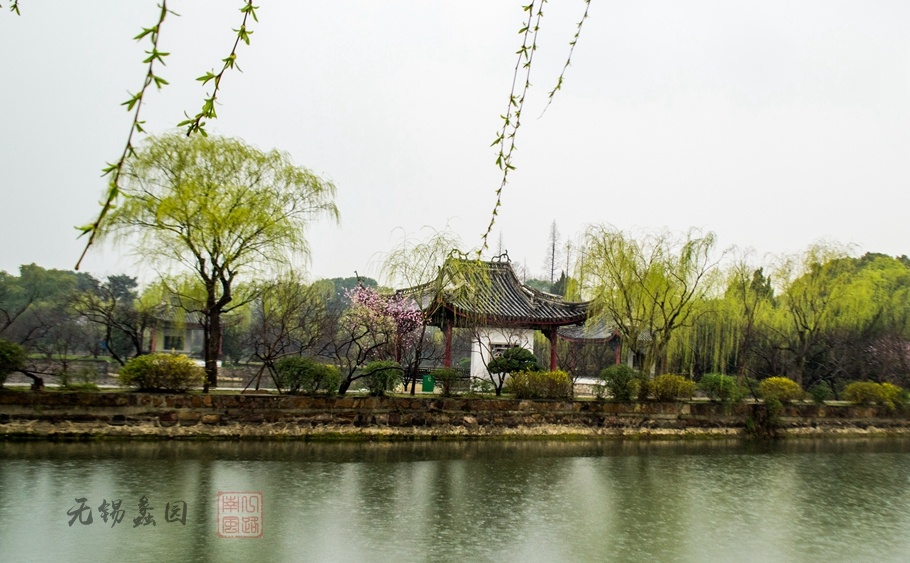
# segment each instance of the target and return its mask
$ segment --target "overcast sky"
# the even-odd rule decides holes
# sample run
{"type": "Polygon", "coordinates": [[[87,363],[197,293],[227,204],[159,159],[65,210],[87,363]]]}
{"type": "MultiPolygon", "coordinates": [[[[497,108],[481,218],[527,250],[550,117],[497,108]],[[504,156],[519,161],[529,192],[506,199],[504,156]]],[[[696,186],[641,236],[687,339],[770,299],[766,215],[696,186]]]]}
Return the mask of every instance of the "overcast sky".
{"type": "MultiPolygon", "coordinates": [[[[547,5],[512,175],[494,233],[494,249],[500,236],[513,261],[542,276],[549,226],[555,220],[564,239],[576,236],[589,223],[609,223],[623,229],[714,230],[721,246],[752,247],[758,254],[796,252],[821,239],[857,244],[857,251],[910,254],[910,3],[903,1],[594,1],[562,90],[542,119],[538,118],[564,61],[583,1],[553,1],[547,5]]],[[[341,226],[317,222],[308,234],[312,245],[311,278],[379,274],[377,264],[402,236],[426,227],[454,229],[468,247],[477,246],[488,223],[500,177],[491,145],[506,107],[523,14],[520,1],[289,1],[262,2],[250,47],[241,46],[237,59],[244,72],[226,74],[213,133],[239,137],[262,149],[277,148],[337,184],[341,226]]],[[[83,245],[73,227],[93,220],[105,183],[99,169],[120,155],[131,117],[119,104],[141,85],[143,48],[131,38],[158,16],[155,2],[111,0],[84,2],[22,0],[20,17],[0,12],[0,270],[15,272],[20,264],[33,262],[48,268],[73,268],[83,245]]],[[[159,73],[172,84],[150,98],[143,114],[151,133],[167,132],[187,113],[196,114],[206,91],[195,79],[229,53],[242,2],[169,0],[168,6],[182,15],[165,20],[160,47],[172,53],[159,73]]],[[[120,272],[147,277],[125,248],[106,246],[92,250],[82,268],[100,276],[120,272]]]]}

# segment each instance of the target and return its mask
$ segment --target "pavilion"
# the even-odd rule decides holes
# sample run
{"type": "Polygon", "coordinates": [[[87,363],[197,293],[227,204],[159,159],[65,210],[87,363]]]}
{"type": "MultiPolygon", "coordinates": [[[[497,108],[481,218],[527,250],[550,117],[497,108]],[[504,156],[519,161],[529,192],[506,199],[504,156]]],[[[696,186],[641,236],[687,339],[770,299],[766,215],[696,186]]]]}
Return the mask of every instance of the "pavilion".
{"type": "Polygon", "coordinates": [[[454,328],[467,328],[475,331],[472,339],[471,376],[486,376],[486,366],[492,358],[505,349],[518,345],[533,351],[533,331],[541,331],[550,341],[550,370],[557,369],[556,344],[560,327],[575,325],[581,328],[588,318],[588,302],[569,302],[560,297],[523,285],[515,273],[506,254],[489,261],[450,258],[441,269],[436,279],[428,283],[400,291],[412,296],[428,315],[428,324],[439,327],[443,332],[445,339],[445,366],[450,368],[452,361],[452,332],[454,328]]]}

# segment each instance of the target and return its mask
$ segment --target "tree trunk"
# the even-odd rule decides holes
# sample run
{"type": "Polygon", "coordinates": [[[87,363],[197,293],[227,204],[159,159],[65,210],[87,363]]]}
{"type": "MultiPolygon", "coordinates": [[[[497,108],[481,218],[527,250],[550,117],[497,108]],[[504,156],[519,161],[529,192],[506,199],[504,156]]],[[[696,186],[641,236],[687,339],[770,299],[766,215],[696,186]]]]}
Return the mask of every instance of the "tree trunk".
{"type": "Polygon", "coordinates": [[[217,387],[218,383],[218,368],[217,363],[220,352],[221,338],[222,330],[220,309],[214,308],[209,311],[209,317],[208,321],[209,327],[204,345],[204,354],[206,378],[206,383],[203,391],[208,392],[209,388],[217,387]]]}
{"type": "Polygon", "coordinates": [[[45,387],[43,378],[28,371],[22,370],[21,369],[21,373],[32,379],[31,391],[43,391],[45,387]]]}
{"type": "Polygon", "coordinates": [[[113,334],[111,326],[107,324],[106,328],[106,332],[105,336],[107,345],[108,352],[114,360],[118,362],[121,366],[125,365],[125,361],[117,354],[114,348],[113,341],[113,334]]]}

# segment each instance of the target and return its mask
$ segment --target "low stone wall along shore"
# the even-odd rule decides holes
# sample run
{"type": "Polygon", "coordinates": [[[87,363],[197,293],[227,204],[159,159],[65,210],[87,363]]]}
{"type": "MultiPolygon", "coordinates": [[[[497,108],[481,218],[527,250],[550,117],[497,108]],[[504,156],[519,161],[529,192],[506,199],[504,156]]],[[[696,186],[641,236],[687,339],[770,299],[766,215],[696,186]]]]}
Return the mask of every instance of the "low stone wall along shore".
{"type": "Polygon", "coordinates": [[[810,404],[788,405],[770,422],[764,404],[751,402],[729,405],[701,401],[670,403],[617,403],[602,401],[538,401],[486,398],[319,397],[264,395],[187,395],[131,393],[1,392],[0,397],[0,439],[183,438],[246,439],[339,439],[388,440],[532,437],[661,439],[731,437],[763,434],[755,429],[769,428],[778,436],[910,435],[910,417],[879,407],[861,407],[842,404],[810,404]]]}

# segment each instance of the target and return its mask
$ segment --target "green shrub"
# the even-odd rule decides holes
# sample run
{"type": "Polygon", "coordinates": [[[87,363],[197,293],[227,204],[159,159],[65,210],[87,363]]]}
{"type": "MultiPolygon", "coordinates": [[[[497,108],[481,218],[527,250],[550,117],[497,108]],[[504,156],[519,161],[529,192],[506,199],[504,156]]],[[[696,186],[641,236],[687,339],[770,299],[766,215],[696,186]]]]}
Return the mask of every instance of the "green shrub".
{"type": "Polygon", "coordinates": [[[512,374],[506,384],[508,392],[520,399],[564,399],[571,398],[573,389],[572,381],[566,372],[557,370],[558,371],[520,371],[512,374]]]}
{"type": "Polygon", "coordinates": [[[493,374],[502,373],[512,374],[521,371],[538,371],[541,369],[537,360],[533,353],[525,348],[516,346],[503,351],[501,355],[491,360],[488,365],[488,371],[493,374]]]}
{"type": "Polygon", "coordinates": [[[395,389],[398,385],[402,383],[402,371],[401,367],[397,362],[391,361],[373,361],[364,368],[366,385],[370,395],[375,396],[381,396],[395,389]]]}
{"type": "Polygon", "coordinates": [[[637,399],[640,403],[648,400],[651,395],[651,382],[646,374],[639,372],[640,378],[638,386],[637,399]]]}
{"type": "Polygon", "coordinates": [[[8,374],[12,372],[17,371],[25,367],[25,363],[27,358],[27,354],[25,350],[21,345],[0,339],[0,386],[4,383],[8,374]]]}
{"type": "Polygon", "coordinates": [[[899,387],[890,383],[880,383],[868,382],[854,382],[847,385],[844,389],[842,395],[844,399],[855,404],[862,405],[878,404],[891,409],[904,404],[903,390],[899,387]]]}
{"type": "Polygon", "coordinates": [[[653,379],[649,384],[650,391],[656,400],[664,402],[673,401],[680,399],[690,399],[694,394],[696,387],[694,382],[680,375],[664,374],[653,379]]]}
{"type": "Polygon", "coordinates": [[[300,356],[287,356],[277,361],[275,365],[275,372],[278,385],[289,393],[336,393],[342,378],[340,371],[334,366],[319,363],[311,359],[300,356]]]}
{"type": "Polygon", "coordinates": [[[747,394],[748,390],[740,386],[734,377],[729,376],[718,373],[704,374],[698,384],[698,389],[704,393],[707,397],[713,401],[734,402],[741,401],[747,394]]]}
{"type": "Polygon", "coordinates": [[[204,382],[205,376],[205,371],[186,356],[163,353],[139,356],[130,360],[120,368],[119,377],[122,384],[145,391],[169,391],[182,392],[191,387],[198,386],[204,382]]]}
{"type": "Polygon", "coordinates": [[[886,382],[880,384],[884,401],[884,405],[892,409],[904,406],[905,400],[905,394],[902,388],[890,383],[886,382]]]}
{"type": "Polygon", "coordinates": [[[276,382],[280,390],[293,394],[298,393],[304,386],[309,378],[311,369],[316,365],[313,360],[299,356],[286,356],[275,362],[274,367],[276,382]]]}
{"type": "Polygon", "coordinates": [[[613,399],[617,401],[625,402],[629,402],[638,396],[639,391],[645,382],[641,373],[624,364],[620,365],[613,365],[602,370],[600,376],[613,399]]]}
{"type": "Polygon", "coordinates": [[[320,364],[320,368],[314,383],[314,392],[319,392],[327,394],[337,394],[343,377],[341,372],[335,365],[320,364]]]}
{"type": "Polygon", "coordinates": [[[882,389],[878,383],[866,381],[867,382],[854,382],[847,385],[842,394],[844,400],[860,405],[868,405],[882,402],[884,398],[882,389]]]}
{"type": "Polygon", "coordinates": [[[804,399],[805,393],[798,383],[785,377],[771,377],[760,381],[758,388],[759,396],[767,402],[772,399],[783,403],[804,399]]]}
{"type": "Polygon", "coordinates": [[[817,383],[808,389],[808,393],[816,404],[822,404],[826,401],[831,399],[833,395],[831,388],[827,385],[823,383],[817,383]]]}
{"type": "Polygon", "coordinates": [[[445,368],[431,372],[436,384],[440,386],[442,395],[447,397],[455,395],[456,386],[462,381],[462,376],[459,371],[451,368],[445,368]]]}

